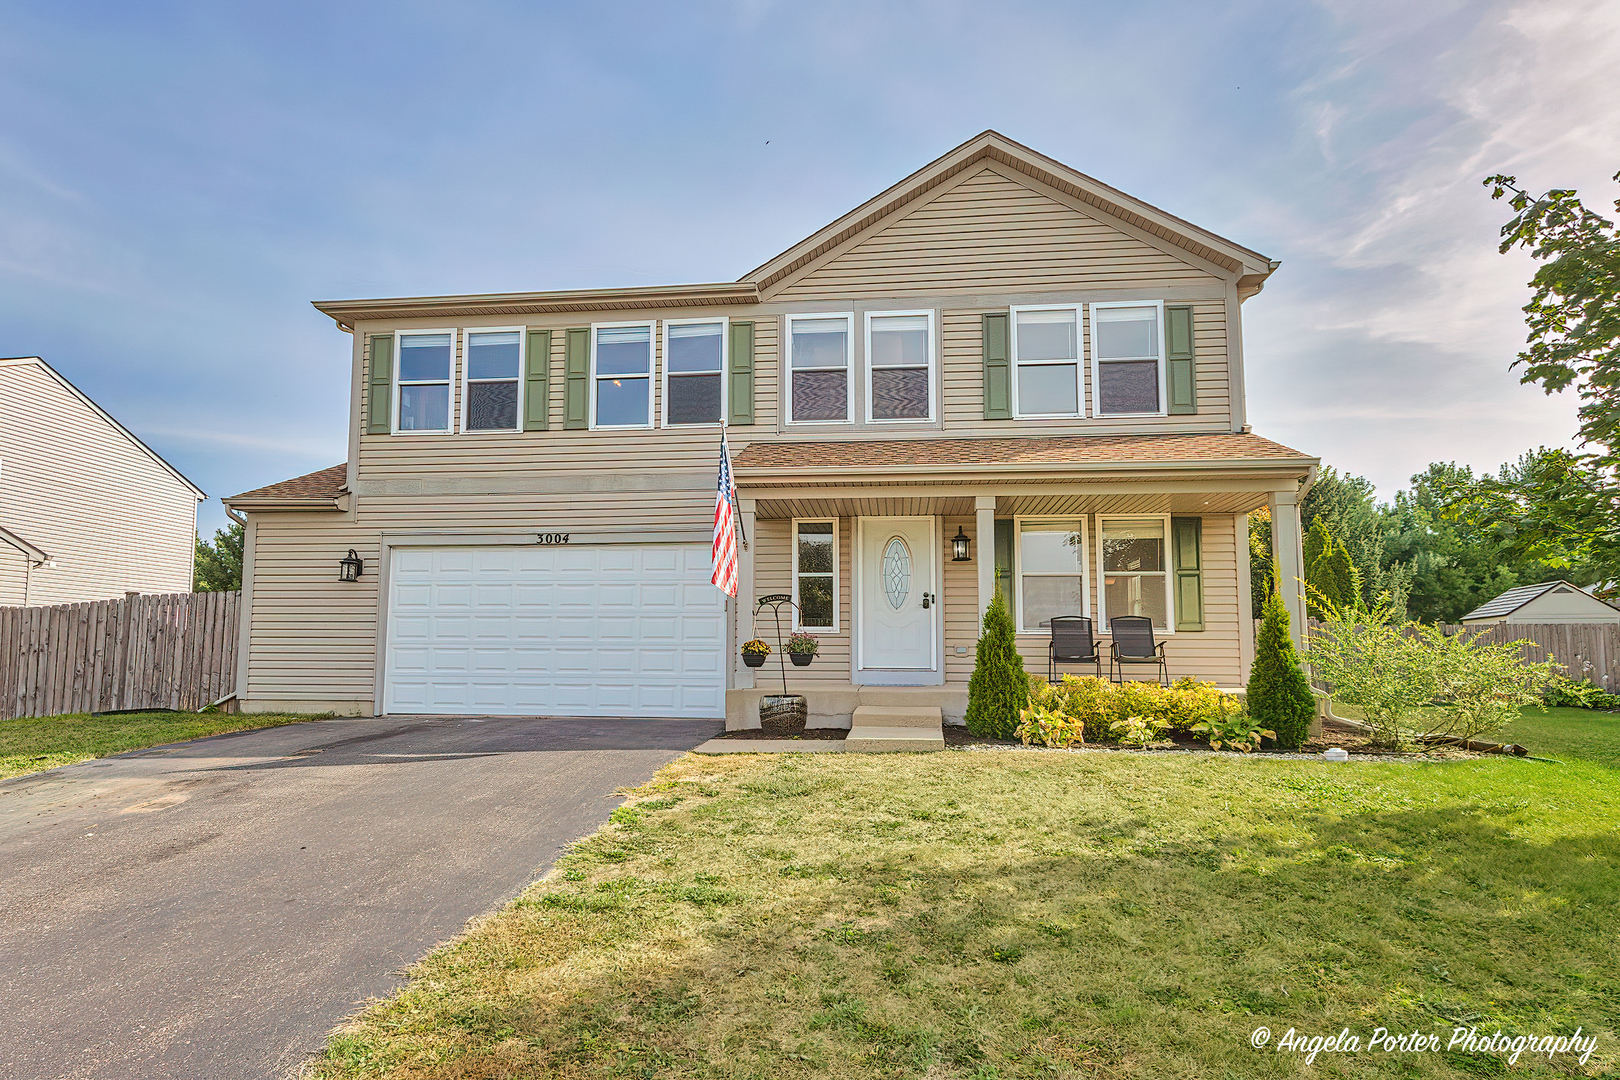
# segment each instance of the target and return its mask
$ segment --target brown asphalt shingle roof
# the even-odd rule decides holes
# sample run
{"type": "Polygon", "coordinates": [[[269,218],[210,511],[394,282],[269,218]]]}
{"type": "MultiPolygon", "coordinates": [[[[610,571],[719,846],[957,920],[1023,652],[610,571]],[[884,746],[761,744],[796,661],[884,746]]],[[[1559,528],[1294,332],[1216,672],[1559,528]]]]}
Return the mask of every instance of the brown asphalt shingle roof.
{"type": "Polygon", "coordinates": [[[1122,463],[1192,463],[1261,460],[1305,464],[1315,461],[1306,454],[1253,434],[1237,433],[986,438],[949,438],[867,441],[763,442],[751,444],[734,459],[736,468],[808,468],[995,465],[1000,466],[1122,463]]]}
{"type": "Polygon", "coordinates": [[[233,496],[224,501],[259,499],[274,499],[291,500],[306,499],[318,501],[335,499],[346,491],[347,462],[324,469],[233,496]]]}

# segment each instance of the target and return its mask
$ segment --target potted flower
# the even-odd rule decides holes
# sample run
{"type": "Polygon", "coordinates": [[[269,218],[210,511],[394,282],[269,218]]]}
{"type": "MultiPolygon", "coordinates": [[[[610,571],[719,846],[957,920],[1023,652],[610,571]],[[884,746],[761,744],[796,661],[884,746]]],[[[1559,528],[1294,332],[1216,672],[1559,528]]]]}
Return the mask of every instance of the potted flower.
{"type": "Polygon", "coordinates": [[[784,648],[793,664],[799,667],[808,666],[819,650],[819,642],[814,636],[803,633],[794,633],[786,642],[784,648]]]}
{"type": "Polygon", "coordinates": [[[744,643],[742,647],[742,655],[745,665],[751,668],[757,668],[761,667],[772,650],[769,644],[762,640],[756,638],[744,643]]]}

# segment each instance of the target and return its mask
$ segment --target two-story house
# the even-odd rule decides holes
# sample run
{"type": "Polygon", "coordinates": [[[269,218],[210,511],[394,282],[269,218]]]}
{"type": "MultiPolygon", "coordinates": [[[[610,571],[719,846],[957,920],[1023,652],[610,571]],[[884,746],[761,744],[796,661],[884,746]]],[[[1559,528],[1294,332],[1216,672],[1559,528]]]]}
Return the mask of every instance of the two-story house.
{"type": "MultiPolygon", "coordinates": [[[[1252,654],[1246,516],[1269,505],[1283,582],[1299,578],[1298,496],[1313,478],[1317,460],[1251,433],[1245,415],[1240,311],[1278,264],[988,131],[957,148],[733,283],[317,303],[354,340],[348,463],[227,500],[248,518],[241,689],[244,707],[347,712],[720,717],[750,727],[756,699],[777,675],[741,664],[739,643],[773,626],[755,621],[754,599],[770,593],[796,597],[795,627],[820,637],[822,654],[790,677],[820,723],[840,724],[861,701],[938,702],[948,720],[962,717],[981,614],[997,587],[1009,598],[1030,670],[1044,670],[1051,617],[1089,614],[1104,637],[1111,615],[1150,615],[1167,644],[1170,673],[1241,686],[1252,654]],[[738,601],[710,585],[710,544],[722,423],[733,451],[743,537],[738,601]],[[363,565],[357,580],[341,581],[339,562],[352,550],[363,565]]],[[[1299,625],[1299,589],[1284,590],[1299,625]]]]}

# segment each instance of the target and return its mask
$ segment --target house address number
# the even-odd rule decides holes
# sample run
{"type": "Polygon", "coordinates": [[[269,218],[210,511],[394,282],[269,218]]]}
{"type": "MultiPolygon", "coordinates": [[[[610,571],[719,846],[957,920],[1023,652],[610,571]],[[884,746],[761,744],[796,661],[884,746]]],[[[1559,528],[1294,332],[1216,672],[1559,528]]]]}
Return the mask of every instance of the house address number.
{"type": "Polygon", "coordinates": [[[548,533],[536,533],[536,543],[540,545],[567,545],[570,540],[570,534],[563,532],[552,532],[548,533]]]}

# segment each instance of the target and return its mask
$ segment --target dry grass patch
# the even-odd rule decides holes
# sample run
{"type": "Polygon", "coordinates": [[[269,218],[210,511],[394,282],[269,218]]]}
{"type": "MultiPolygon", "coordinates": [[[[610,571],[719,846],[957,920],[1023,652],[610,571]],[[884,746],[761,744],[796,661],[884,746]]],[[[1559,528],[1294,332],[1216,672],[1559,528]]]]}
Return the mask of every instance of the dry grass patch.
{"type": "Polygon", "coordinates": [[[31,773],[134,750],[242,730],[276,726],[322,718],[308,715],[256,713],[252,714],[149,712],[113,715],[72,714],[59,716],[0,720],[0,779],[31,773]]]}
{"type": "MultiPolygon", "coordinates": [[[[905,755],[687,757],[665,769],[521,897],[415,967],[408,986],[336,1033],[313,1072],[325,1078],[704,1077],[960,1078],[1063,1077],[1473,1076],[1502,1073],[1501,1061],[1434,1054],[1319,1058],[1314,1066],[1248,1046],[1255,1026],[1325,1032],[1381,1026],[1448,1032],[1456,1021],[1506,1030],[1603,1033],[1590,1072],[1615,1064],[1620,962],[1620,775],[1604,767],[1509,761],[1332,765],[1300,761],[1006,751],[905,755]]],[[[1548,1071],[1522,1058],[1516,1072],[1548,1071]]]]}

